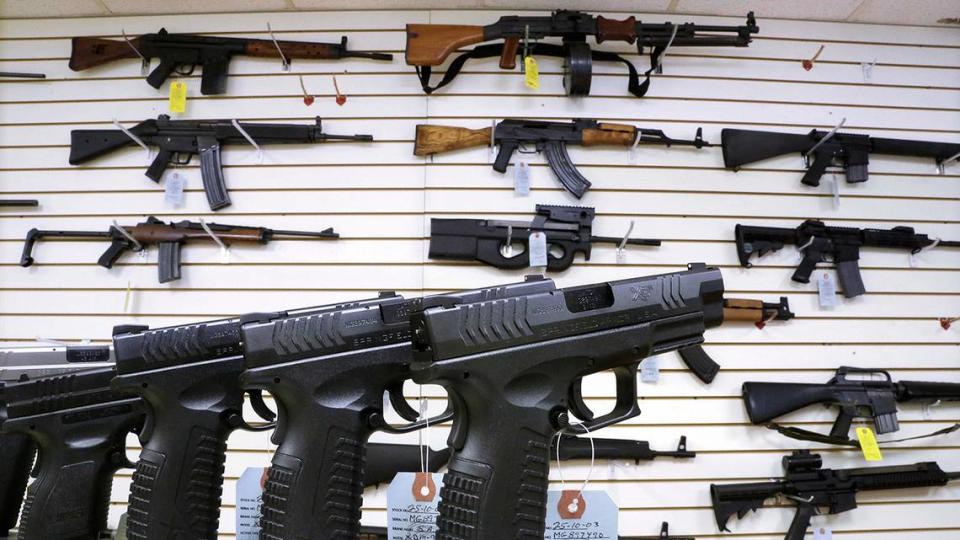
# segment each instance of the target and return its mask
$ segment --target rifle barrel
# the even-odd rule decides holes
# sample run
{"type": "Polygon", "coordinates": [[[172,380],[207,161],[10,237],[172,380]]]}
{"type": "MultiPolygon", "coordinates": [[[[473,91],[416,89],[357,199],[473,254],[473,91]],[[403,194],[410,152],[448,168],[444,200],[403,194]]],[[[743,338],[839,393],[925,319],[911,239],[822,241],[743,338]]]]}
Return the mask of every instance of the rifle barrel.
{"type": "Polygon", "coordinates": [[[309,237],[326,238],[339,238],[339,234],[335,232],[330,228],[320,232],[304,231],[280,230],[273,230],[273,235],[309,237]]]}
{"type": "MultiPolygon", "coordinates": [[[[630,245],[659,246],[661,245],[661,240],[656,239],[628,238],[626,244],[630,245]]],[[[593,236],[589,239],[593,243],[607,243],[619,245],[623,240],[623,238],[600,236],[593,236]]]]}

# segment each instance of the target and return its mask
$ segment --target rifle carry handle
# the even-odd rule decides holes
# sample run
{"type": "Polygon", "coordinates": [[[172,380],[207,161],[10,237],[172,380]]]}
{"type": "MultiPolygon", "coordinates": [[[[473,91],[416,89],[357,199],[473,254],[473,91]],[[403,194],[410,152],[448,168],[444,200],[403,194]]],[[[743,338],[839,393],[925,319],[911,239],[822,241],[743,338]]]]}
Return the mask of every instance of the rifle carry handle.
{"type": "Polygon", "coordinates": [[[20,433],[0,434],[0,538],[5,537],[10,529],[16,525],[19,511],[27,484],[36,448],[28,436],[20,433]]]}
{"type": "Polygon", "coordinates": [[[448,25],[408,24],[406,28],[406,38],[405,56],[407,65],[422,66],[434,66],[442,64],[452,52],[461,47],[485,41],[484,27],[467,25],[448,25]]]}

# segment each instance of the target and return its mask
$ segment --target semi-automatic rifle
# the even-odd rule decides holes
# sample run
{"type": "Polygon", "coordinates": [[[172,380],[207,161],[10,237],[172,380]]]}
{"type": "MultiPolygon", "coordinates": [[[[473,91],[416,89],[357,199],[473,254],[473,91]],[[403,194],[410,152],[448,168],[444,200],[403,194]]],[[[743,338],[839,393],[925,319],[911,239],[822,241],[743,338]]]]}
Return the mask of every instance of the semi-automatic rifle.
{"type": "Polygon", "coordinates": [[[960,479],[960,472],[944,472],[936,462],[924,462],[911,465],[842,469],[824,469],[820,454],[812,454],[807,450],[796,450],[792,455],[783,457],[784,477],[776,481],[738,484],[711,485],[711,496],[717,524],[720,530],[727,531],[726,523],[735,514],[741,519],[750,511],[762,508],[765,500],[783,496],[783,500],[793,502],[797,507],[796,513],[784,540],[802,540],[813,516],[825,513],[837,514],[857,508],[856,493],[865,491],[942,486],[953,480],[960,479]]]}
{"type": "MultiPolygon", "coordinates": [[[[844,366],[837,369],[834,377],[824,384],[761,382],[745,382],[742,387],[742,395],[749,418],[755,424],[764,424],[776,418],[816,403],[839,408],[839,412],[828,436],[800,428],[783,426],[775,423],[767,426],[791,438],[831,444],[860,447],[859,442],[848,437],[851,424],[857,418],[871,419],[877,435],[898,431],[897,403],[918,401],[927,402],[960,400],[960,383],[917,381],[894,381],[887,370],[849,367],[844,366]]],[[[960,428],[958,424],[931,434],[907,439],[911,440],[955,431],[960,428]]]]}
{"type": "Polygon", "coordinates": [[[35,262],[32,256],[34,244],[42,238],[51,237],[71,239],[80,238],[93,238],[108,239],[111,243],[96,264],[109,269],[126,252],[138,252],[155,243],[158,248],[158,267],[159,283],[181,279],[181,249],[184,244],[195,242],[215,242],[208,229],[224,244],[245,243],[265,244],[273,240],[290,239],[285,237],[306,237],[324,239],[335,239],[340,236],[330,228],[320,232],[277,230],[261,227],[249,227],[187,221],[166,223],[150,215],[146,221],[133,226],[111,226],[108,231],[64,231],[31,229],[27,234],[20,263],[21,267],[29,267],[35,262]]]}
{"type": "Polygon", "coordinates": [[[571,122],[559,122],[521,119],[506,119],[491,127],[475,129],[424,124],[417,125],[414,155],[423,156],[469,148],[497,145],[499,150],[492,167],[496,171],[504,174],[514,153],[544,152],[550,169],[564,188],[577,198],[581,198],[591,185],[572,162],[567,150],[567,145],[632,147],[639,139],[640,144],[674,146],[691,146],[699,149],[713,145],[702,140],[702,127],[698,129],[694,140],[672,139],[660,130],[640,128],[631,125],[602,122],[591,119],[577,119],[571,122]]]}
{"type": "Polygon", "coordinates": [[[159,65],[145,78],[153,88],[159,88],[172,73],[185,76],[190,76],[198,65],[202,66],[201,94],[205,95],[226,93],[228,68],[231,58],[236,55],[269,58],[280,58],[286,63],[295,58],[336,60],[344,58],[367,58],[377,60],[392,61],[393,55],[369,52],[347,51],[347,36],[342,36],[340,44],[224,37],[187,34],[172,34],[162,29],[157,33],[147,34],[127,40],[114,40],[91,37],[73,37],[69,69],[79,71],[106,64],[117,60],[141,58],[147,67],[152,58],[159,58],[159,65]]]}
{"type": "MultiPolygon", "coordinates": [[[[520,269],[530,267],[530,237],[532,233],[542,233],[546,235],[546,271],[563,271],[571,266],[577,253],[583,254],[585,260],[589,260],[593,243],[620,244],[624,239],[615,237],[593,236],[592,229],[595,213],[594,208],[550,205],[537,205],[535,218],[529,222],[500,220],[431,218],[431,232],[428,256],[433,259],[444,260],[475,260],[503,269],[520,269]]],[[[628,238],[626,243],[631,245],[660,246],[662,241],[654,239],[628,238]]]]}
{"type": "Polygon", "coordinates": [[[745,165],[786,154],[799,153],[806,159],[807,169],[802,179],[802,183],[809,186],[818,186],[821,178],[829,166],[837,165],[844,169],[848,184],[868,181],[869,154],[873,154],[933,158],[940,167],[946,162],[960,158],[960,144],[940,142],[880,138],[862,134],[842,133],[814,130],[807,134],[799,134],[733,129],[722,129],[721,134],[722,147],[725,167],[736,170],[745,165]]]}
{"type": "MultiPolygon", "coordinates": [[[[0,349],[0,430],[7,415],[4,398],[4,387],[9,384],[53,376],[80,370],[113,366],[112,348],[99,346],[55,346],[51,347],[21,347],[0,349]]],[[[28,434],[2,433],[0,437],[0,538],[6,537],[9,530],[15,526],[36,451],[36,446],[28,434]]]]}
{"type": "Polygon", "coordinates": [[[157,119],[144,120],[126,131],[85,129],[71,131],[70,165],[78,165],[137,143],[130,133],[145,145],[158,148],[158,152],[144,175],[158,183],[169,165],[188,165],[194,155],[199,154],[202,184],[211,210],[218,210],[231,204],[222,171],[221,146],[236,144],[249,144],[248,136],[259,145],[282,144],[311,144],[337,140],[372,141],[372,135],[334,135],[323,133],[321,119],[317,116],[315,125],[236,122],[232,120],[171,120],[168,115],[159,115],[157,119]]]}
{"type": "Polygon", "coordinates": [[[589,95],[593,61],[624,63],[629,72],[628,91],[639,98],[646,93],[650,83],[650,74],[659,70],[661,57],[667,47],[747,47],[759,30],[752,11],[748,14],[745,26],[731,26],[639,22],[632,16],[623,20],[616,20],[577,11],[559,10],[548,16],[504,16],[494,23],[484,26],[425,24],[407,24],[406,63],[415,67],[424,91],[428,94],[450,83],[470,58],[500,57],[500,69],[514,69],[518,56],[524,59],[529,56],[548,56],[564,58],[564,87],[568,95],[589,95]],[[650,67],[644,74],[644,81],[640,82],[637,70],[631,61],[616,53],[592,50],[586,40],[587,36],[593,36],[598,44],[608,41],[621,41],[636,45],[638,54],[643,55],[646,48],[650,48],[650,67]],[[455,51],[465,46],[502,39],[503,43],[482,45],[462,54],[449,65],[443,78],[436,86],[430,86],[431,68],[440,65],[455,51]],[[543,38],[561,37],[562,44],[540,43],[543,38]]]}
{"type": "Polygon", "coordinates": [[[645,357],[702,343],[704,330],[722,323],[723,280],[718,269],[693,264],[688,271],[562,289],[476,303],[426,306],[411,317],[415,360],[410,369],[417,384],[439,384],[445,387],[456,410],[449,443],[453,453],[441,489],[438,520],[439,536],[467,540],[498,538],[543,537],[545,527],[550,441],[556,433],[592,431],[638,415],[636,370],[645,357]],[[576,410],[568,396],[579,394],[576,382],[586,375],[609,370],[617,375],[617,397],[612,411],[601,416],[576,410]],[[570,413],[585,422],[571,427],[570,413]]]}
{"type": "Polygon", "coordinates": [[[831,261],[835,267],[845,297],[850,298],[862,295],[865,291],[859,267],[860,247],[874,247],[909,250],[915,254],[928,246],[945,247],[960,247],[960,241],[945,241],[931,238],[927,235],[916,233],[912,227],[900,226],[889,229],[868,229],[828,226],[817,220],[807,220],[794,229],[788,228],[736,225],[735,236],[740,265],[748,268],[752,266],[749,260],[754,253],[761,257],[771,251],[776,251],[788,244],[796,245],[803,253],[802,259],[792,276],[793,282],[808,283],[817,263],[831,261]]]}

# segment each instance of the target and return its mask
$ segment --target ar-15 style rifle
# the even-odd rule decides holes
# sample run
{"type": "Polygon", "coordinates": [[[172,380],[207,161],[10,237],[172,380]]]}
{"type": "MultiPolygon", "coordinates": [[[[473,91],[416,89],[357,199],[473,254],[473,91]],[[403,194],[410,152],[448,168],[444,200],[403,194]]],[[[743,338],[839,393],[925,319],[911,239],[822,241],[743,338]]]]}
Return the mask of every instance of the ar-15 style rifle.
{"type": "MultiPolygon", "coordinates": [[[[113,366],[112,348],[100,346],[56,346],[52,347],[21,347],[0,349],[0,429],[7,416],[3,393],[5,385],[58,375],[80,370],[113,366]]],[[[36,451],[36,446],[28,435],[17,433],[0,433],[0,538],[4,538],[17,521],[21,504],[36,451]]]]}
{"type": "MultiPolygon", "coordinates": [[[[917,381],[894,381],[886,370],[842,366],[836,370],[834,377],[824,384],[761,382],[745,382],[742,387],[743,402],[753,424],[762,424],[778,417],[816,403],[838,407],[839,413],[828,436],[796,427],[788,427],[773,423],[769,427],[791,438],[830,444],[859,447],[859,442],[849,438],[848,434],[853,420],[857,418],[872,419],[877,435],[898,431],[897,403],[917,401],[960,401],[960,383],[917,381]],[[863,376],[882,375],[882,380],[863,379],[863,376]]],[[[948,433],[960,429],[960,423],[930,434],[906,439],[910,440],[948,433]]]]}
{"type": "Polygon", "coordinates": [[[500,122],[493,128],[488,127],[479,129],[423,124],[417,125],[414,155],[423,156],[469,148],[496,145],[501,147],[493,164],[494,171],[505,173],[512,156],[516,151],[527,152],[529,148],[545,153],[549,167],[563,187],[576,198],[581,198],[592,184],[576,168],[567,152],[567,145],[631,147],[639,139],[640,144],[674,146],[690,146],[698,148],[714,146],[702,140],[702,128],[698,128],[694,140],[672,139],[661,130],[638,128],[632,125],[602,122],[591,119],[577,119],[571,122],[560,122],[518,119],[507,119],[500,122]]]}
{"type": "MultiPolygon", "coordinates": [[[[373,141],[372,135],[334,135],[323,133],[321,119],[317,116],[315,125],[255,123],[237,123],[239,130],[232,120],[171,120],[168,115],[160,115],[156,120],[150,119],[141,122],[127,130],[146,145],[158,147],[159,151],[144,175],[158,183],[169,164],[187,165],[194,155],[199,153],[202,184],[211,209],[216,210],[231,205],[222,171],[221,146],[231,144],[249,144],[247,135],[260,145],[321,143],[334,140],[373,141]]],[[[120,130],[85,130],[72,130],[69,164],[77,165],[137,143],[127,132],[120,130]]]]}
{"type": "MultiPolygon", "coordinates": [[[[503,269],[522,269],[530,266],[530,234],[540,232],[546,236],[547,256],[546,270],[551,271],[562,271],[570,267],[577,253],[583,253],[585,260],[590,260],[592,243],[620,244],[623,238],[592,236],[592,228],[595,212],[593,208],[550,205],[536,205],[536,218],[529,222],[497,220],[431,218],[431,232],[428,256],[433,259],[448,260],[475,260],[503,269]],[[514,244],[522,245],[524,250],[511,254],[514,244]],[[551,253],[550,247],[559,249],[559,253],[551,253]]],[[[661,240],[628,238],[627,245],[660,246],[661,240]]]]}
{"type": "Polygon", "coordinates": [[[745,26],[711,26],[688,23],[681,24],[637,22],[633,16],[621,21],[571,10],[558,10],[547,16],[503,16],[495,23],[484,26],[423,24],[407,24],[406,63],[415,66],[423,89],[428,94],[450,83],[460,71],[467,59],[499,56],[501,69],[515,69],[517,57],[531,55],[560,57],[564,59],[564,86],[568,95],[588,95],[590,90],[593,61],[620,62],[626,65],[629,71],[628,91],[641,98],[649,87],[651,73],[660,67],[661,56],[667,47],[701,47],[722,46],[747,47],[752,40],[751,35],[759,32],[753,12],[748,13],[745,26]],[[618,54],[592,50],[586,40],[587,36],[594,36],[598,44],[607,41],[623,41],[631,44],[636,43],[638,53],[642,55],[646,47],[650,49],[651,64],[641,83],[636,69],[630,61],[618,54]],[[502,44],[483,45],[461,55],[449,65],[442,80],[435,86],[429,85],[432,67],[442,64],[450,54],[462,46],[504,39],[502,44]],[[543,43],[530,43],[549,37],[562,37],[562,45],[543,43]]]}
{"type": "Polygon", "coordinates": [[[330,228],[320,232],[277,230],[261,227],[250,227],[185,221],[166,223],[150,215],[146,221],[133,226],[116,227],[112,225],[108,231],[64,231],[31,229],[27,234],[20,263],[21,267],[29,267],[35,262],[32,253],[34,244],[44,237],[68,238],[95,238],[110,239],[111,245],[99,259],[97,264],[108,269],[127,251],[141,251],[151,244],[156,244],[159,250],[158,261],[159,283],[181,279],[181,249],[184,244],[197,241],[215,242],[204,226],[208,228],[226,245],[237,243],[252,243],[265,244],[273,240],[281,240],[285,237],[307,237],[323,239],[335,239],[340,236],[330,228]]]}
{"type": "Polygon", "coordinates": [[[282,58],[286,63],[295,58],[308,59],[339,59],[353,57],[390,61],[394,57],[390,54],[350,51],[346,49],[347,37],[343,35],[340,44],[222,37],[187,34],[172,34],[162,28],[158,33],[147,34],[127,40],[113,40],[91,37],[73,37],[69,69],[79,71],[127,58],[142,58],[147,66],[152,58],[160,58],[160,64],[146,77],[147,83],[158,89],[173,72],[186,76],[191,75],[197,65],[202,66],[201,93],[205,95],[226,93],[229,61],[236,55],[271,58],[282,58]]]}
{"type": "Polygon", "coordinates": [[[735,236],[740,265],[748,268],[753,265],[748,261],[753,253],[762,256],[771,251],[777,251],[787,244],[794,244],[803,251],[803,257],[791,279],[800,283],[809,283],[810,277],[819,262],[831,260],[836,269],[845,298],[850,298],[862,295],[865,291],[859,267],[860,247],[877,247],[897,249],[907,249],[914,253],[934,244],[938,247],[960,247],[960,241],[946,241],[931,239],[928,235],[916,233],[912,227],[900,226],[889,229],[865,229],[829,226],[818,220],[807,220],[795,229],[788,228],[736,225],[735,236]]]}
{"type": "Polygon", "coordinates": [[[550,441],[558,431],[568,431],[570,411],[585,422],[578,427],[592,431],[638,415],[636,369],[644,357],[702,343],[705,329],[721,324],[723,284],[719,269],[692,264],[688,271],[562,289],[469,304],[428,306],[411,317],[415,360],[410,369],[417,384],[440,384],[446,388],[456,409],[449,444],[453,452],[441,490],[438,521],[439,536],[471,540],[498,538],[543,537],[545,526],[550,441]],[[580,394],[575,382],[589,374],[608,370],[617,374],[617,400],[612,410],[601,417],[573,408],[570,396],[580,394]]]}
{"type": "Polygon", "coordinates": [[[736,170],[744,165],[786,154],[799,153],[807,159],[808,167],[802,179],[802,183],[809,186],[818,186],[826,168],[835,163],[844,169],[848,184],[868,181],[869,154],[876,154],[933,158],[940,167],[947,161],[960,158],[960,144],[872,137],[868,135],[848,133],[833,133],[825,131],[813,130],[806,135],[774,132],[733,129],[722,129],[721,134],[722,147],[725,167],[736,170]]]}
{"type": "Polygon", "coordinates": [[[781,496],[797,505],[797,511],[784,540],[802,540],[813,516],[822,513],[820,509],[825,507],[828,514],[836,514],[849,511],[857,507],[856,493],[864,491],[942,486],[953,480],[960,479],[960,472],[944,472],[936,462],[924,462],[911,465],[844,469],[824,469],[820,454],[812,454],[807,450],[798,450],[783,458],[783,465],[786,475],[781,479],[769,482],[719,485],[711,484],[711,496],[717,524],[720,530],[729,531],[726,526],[730,517],[735,514],[742,519],[749,511],[761,508],[765,500],[781,496]]]}

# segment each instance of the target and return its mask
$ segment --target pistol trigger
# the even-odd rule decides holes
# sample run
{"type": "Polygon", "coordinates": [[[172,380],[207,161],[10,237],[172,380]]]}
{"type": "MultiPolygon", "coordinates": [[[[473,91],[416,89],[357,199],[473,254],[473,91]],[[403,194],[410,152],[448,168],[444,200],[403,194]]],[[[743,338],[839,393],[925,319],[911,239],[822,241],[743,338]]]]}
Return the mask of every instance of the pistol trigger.
{"type": "Polygon", "coordinates": [[[578,378],[570,387],[568,399],[570,411],[578,418],[583,421],[588,422],[594,420],[596,415],[586,404],[582,395],[582,379],[578,378]]]}
{"type": "Polygon", "coordinates": [[[276,418],[276,414],[267,406],[263,398],[262,390],[248,390],[248,395],[253,409],[260,418],[268,422],[274,422],[276,418]]]}
{"type": "Polygon", "coordinates": [[[397,414],[407,421],[414,422],[420,418],[420,412],[412,408],[403,396],[403,383],[399,382],[387,388],[388,395],[391,405],[397,414]]]}

